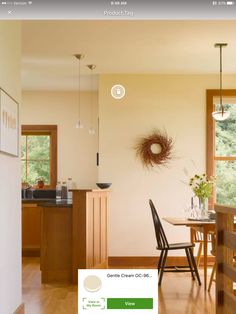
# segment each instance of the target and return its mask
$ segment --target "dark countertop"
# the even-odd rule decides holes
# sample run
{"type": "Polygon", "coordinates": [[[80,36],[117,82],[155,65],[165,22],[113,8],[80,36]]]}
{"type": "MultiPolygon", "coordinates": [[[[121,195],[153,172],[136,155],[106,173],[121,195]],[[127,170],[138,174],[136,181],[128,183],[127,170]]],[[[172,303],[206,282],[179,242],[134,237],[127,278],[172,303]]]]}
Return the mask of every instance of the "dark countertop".
{"type": "Polygon", "coordinates": [[[38,206],[45,207],[72,207],[72,199],[65,199],[59,200],[47,198],[45,198],[39,199],[35,198],[33,199],[22,199],[22,204],[37,204],[38,206]]]}
{"type": "Polygon", "coordinates": [[[46,202],[43,202],[43,207],[72,207],[72,201],[71,199],[57,200],[54,199],[46,202]]]}
{"type": "Polygon", "coordinates": [[[24,198],[26,199],[22,199],[22,203],[36,203],[50,201],[55,201],[55,199],[49,198],[24,198]]]}

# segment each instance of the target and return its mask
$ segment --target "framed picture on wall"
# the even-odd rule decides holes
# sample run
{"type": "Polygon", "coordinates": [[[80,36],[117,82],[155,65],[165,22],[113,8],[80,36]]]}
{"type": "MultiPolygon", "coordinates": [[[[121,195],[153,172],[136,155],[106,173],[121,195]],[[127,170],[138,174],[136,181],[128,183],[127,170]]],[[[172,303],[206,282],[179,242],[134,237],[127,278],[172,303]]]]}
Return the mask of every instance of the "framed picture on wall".
{"type": "Polygon", "coordinates": [[[0,152],[13,156],[17,157],[19,154],[19,106],[18,102],[13,99],[10,95],[0,88],[0,152]]]}

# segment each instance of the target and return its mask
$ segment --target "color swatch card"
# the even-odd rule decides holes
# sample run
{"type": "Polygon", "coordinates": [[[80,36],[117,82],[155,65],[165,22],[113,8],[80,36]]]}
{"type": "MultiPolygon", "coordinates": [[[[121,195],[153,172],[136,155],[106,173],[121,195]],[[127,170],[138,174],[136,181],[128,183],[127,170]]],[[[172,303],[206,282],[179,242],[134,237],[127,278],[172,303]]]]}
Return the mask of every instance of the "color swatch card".
{"type": "Polygon", "coordinates": [[[79,314],[88,313],[94,314],[99,313],[108,313],[113,314],[128,313],[137,314],[135,313],[149,314],[158,314],[158,275],[157,270],[131,269],[89,269],[85,270],[79,270],[78,279],[78,308],[79,314]]]}

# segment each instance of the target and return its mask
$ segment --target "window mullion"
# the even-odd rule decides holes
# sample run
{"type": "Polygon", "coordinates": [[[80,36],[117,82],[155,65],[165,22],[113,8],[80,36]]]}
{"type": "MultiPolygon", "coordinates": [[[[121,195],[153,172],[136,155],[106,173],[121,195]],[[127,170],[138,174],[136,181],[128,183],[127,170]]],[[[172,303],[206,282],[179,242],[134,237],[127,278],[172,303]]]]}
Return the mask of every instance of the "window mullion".
{"type": "Polygon", "coordinates": [[[236,157],[234,156],[214,156],[214,160],[225,161],[236,161],[236,157]]]}

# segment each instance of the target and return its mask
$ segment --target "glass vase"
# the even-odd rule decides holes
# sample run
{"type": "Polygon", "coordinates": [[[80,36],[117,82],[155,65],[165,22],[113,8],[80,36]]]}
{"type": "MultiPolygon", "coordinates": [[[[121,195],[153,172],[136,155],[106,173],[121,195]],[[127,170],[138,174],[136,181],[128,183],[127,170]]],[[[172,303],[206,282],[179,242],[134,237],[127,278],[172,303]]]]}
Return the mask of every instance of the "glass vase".
{"type": "Polygon", "coordinates": [[[204,198],[206,199],[199,198],[199,205],[200,215],[201,219],[206,219],[210,218],[208,216],[208,198],[204,198]]]}

